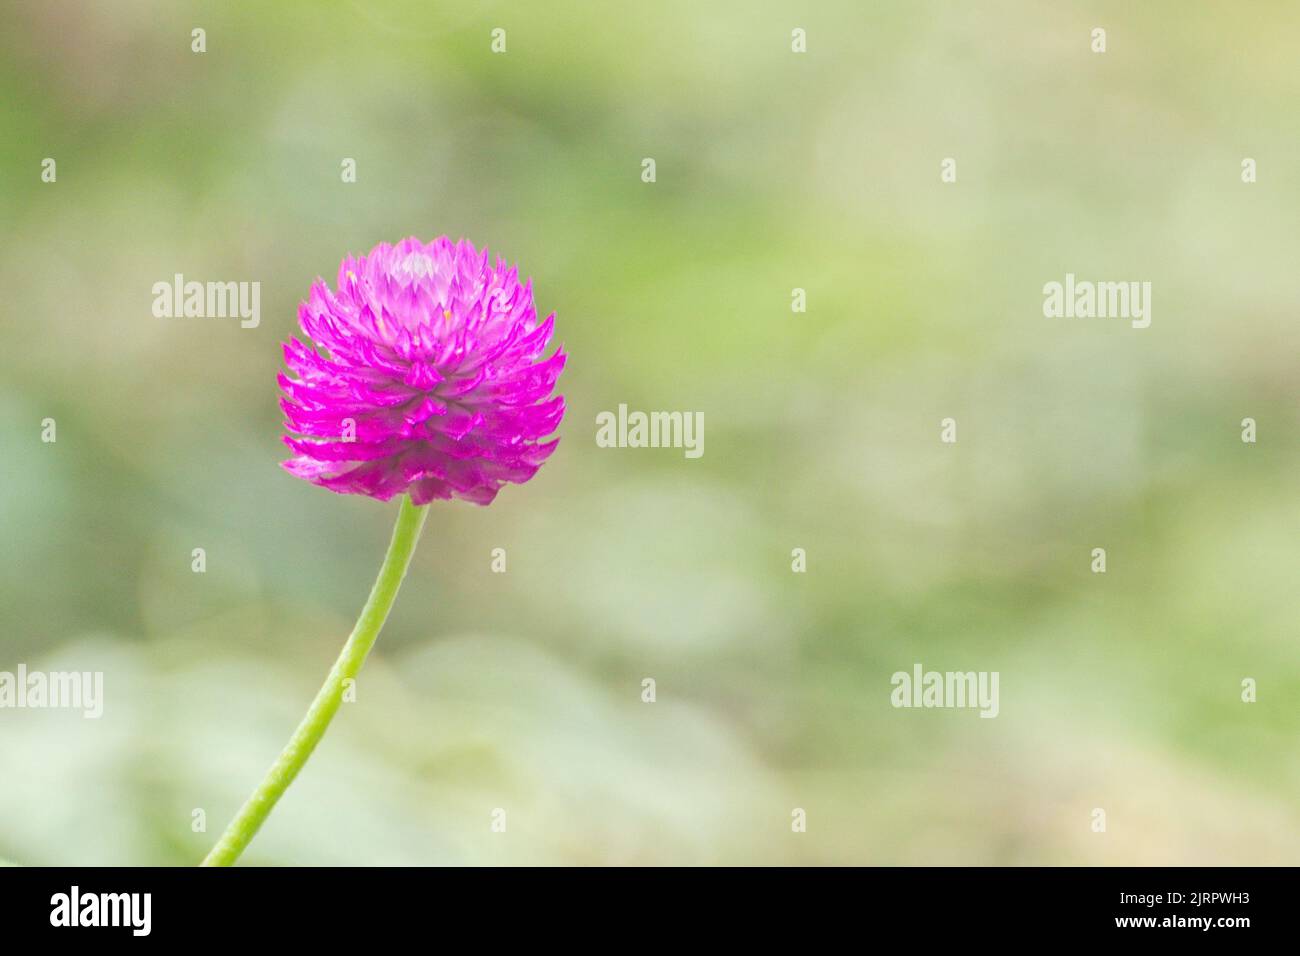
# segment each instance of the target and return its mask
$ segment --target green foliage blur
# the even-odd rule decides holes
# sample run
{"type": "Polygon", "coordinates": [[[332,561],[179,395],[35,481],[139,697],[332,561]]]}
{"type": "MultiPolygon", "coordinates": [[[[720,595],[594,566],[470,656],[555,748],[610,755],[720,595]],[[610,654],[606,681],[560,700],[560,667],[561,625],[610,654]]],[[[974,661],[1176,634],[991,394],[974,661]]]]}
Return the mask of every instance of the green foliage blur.
{"type": "Polygon", "coordinates": [[[284,474],[276,377],[301,297],[344,256],[408,235],[466,237],[521,265],[570,354],[561,448],[530,484],[506,489],[491,508],[436,503],[403,594],[349,704],[244,859],[255,864],[1280,864],[1300,859],[1297,304],[1300,7],[1291,2],[694,3],[74,3],[4,3],[0,50],[0,317],[0,608],[0,669],[103,670],[105,714],[0,709],[0,856],[24,864],[195,864],[294,729],[364,602],[389,536],[396,506],[333,495],[284,474]],[[914,665],[1001,673],[1000,714],[892,708],[889,676],[914,665]],[[1043,318],[1041,288],[1065,276],[1153,282],[1152,324],[1043,318]],[[173,277],[261,282],[261,323],[153,318],[151,286],[173,277]],[[595,447],[595,415],[618,407],[704,412],[706,453],[595,447]],[[1090,573],[1092,548],[1107,548],[1108,573],[1090,573]],[[958,443],[938,441],[944,417],[957,419],[958,443]],[[1258,160],[1258,183],[1241,183],[1242,158],[1258,160]],[[1242,418],[1258,420],[1258,443],[1240,441],[1242,418]],[[1094,26],[1108,30],[1106,54],[1089,50],[1094,26]],[[958,182],[939,182],[944,157],[957,159],[958,182]],[[791,549],[807,549],[807,573],[791,573],[791,549]],[[791,53],[793,28],[807,30],[808,53],[791,53]],[[492,548],[507,551],[507,573],[490,572],[492,548]],[[57,183],[40,181],[43,158],[57,159],[57,183]],[[807,313],[791,312],[792,288],[807,290],[807,313]],[[507,53],[490,52],[494,27],[507,30],[507,53]],[[1258,702],[1241,702],[1242,679],[1257,680],[1258,702]],[[493,809],[508,811],[507,833],[490,831],[493,809]],[[207,573],[191,573],[194,547],[206,549],[207,573]],[[807,811],[807,833],[791,832],[792,809],[807,811]]]}

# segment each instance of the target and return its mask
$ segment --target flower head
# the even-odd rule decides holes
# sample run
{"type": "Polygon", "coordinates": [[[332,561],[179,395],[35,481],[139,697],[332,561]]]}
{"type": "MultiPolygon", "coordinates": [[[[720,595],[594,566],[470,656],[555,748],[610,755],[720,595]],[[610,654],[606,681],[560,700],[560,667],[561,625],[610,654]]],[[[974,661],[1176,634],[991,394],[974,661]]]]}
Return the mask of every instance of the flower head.
{"type": "Polygon", "coordinates": [[[299,308],[299,323],[309,342],[292,339],[283,348],[293,376],[279,375],[288,434],[283,439],[296,455],[282,464],[290,473],[336,492],[362,494],[384,500],[408,492],[415,504],[454,498],[489,504],[504,484],[529,481],[559,442],[541,440],[555,431],[564,414],[564,398],[550,395],[567,358],[562,349],[542,359],[552,335],[554,314],[538,323],[530,281],[520,284],[517,271],[498,259],[495,266],[466,239],[453,244],[445,235],[426,245],[412,236],[394,246],[381,242],[366,256],[342,260],[334,292],[319,278],[299,308]]]}

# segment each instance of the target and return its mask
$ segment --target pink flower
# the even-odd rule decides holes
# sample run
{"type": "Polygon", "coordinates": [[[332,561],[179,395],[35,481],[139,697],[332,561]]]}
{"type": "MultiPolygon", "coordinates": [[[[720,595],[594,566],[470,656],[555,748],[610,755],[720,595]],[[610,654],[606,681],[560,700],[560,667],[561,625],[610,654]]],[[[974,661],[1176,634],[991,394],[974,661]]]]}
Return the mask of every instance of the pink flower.
{"type": "Polygon", "coordinates": [[[335,292],[319,278],[299,308],[299,323],[309,342],[293,339],[283,347],[288,368],[297,377],[279,376],[288,433],[283,440],[297,454],[282,464],[290,473],[336,492],[368,495],[383,500],[408,492],[416,505],[451,497],[488,505],[505,483],[528,481],[559,443],[540,441],[556,430],[564,414],[564,398],[550,395],[567,359],[561,347],[550,358],[541,358],[553,334],[554,314],[538,324],[530,281],[521,285],[516,270],[498,259],[495,266],[467,240],[452,243],[445,235],[426,245],[412,236],[393,246],[383,243],[361,258],[341,262],[335,292]]]}

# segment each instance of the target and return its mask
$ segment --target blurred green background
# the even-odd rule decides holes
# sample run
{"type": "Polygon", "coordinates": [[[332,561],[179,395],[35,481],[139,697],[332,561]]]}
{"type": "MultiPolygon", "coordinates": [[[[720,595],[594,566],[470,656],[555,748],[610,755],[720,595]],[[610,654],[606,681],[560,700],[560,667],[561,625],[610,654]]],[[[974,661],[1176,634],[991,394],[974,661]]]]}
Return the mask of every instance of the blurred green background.
{"type": "Polygon", "coordinates": [[[309,283],[379,241],[463,235],[520,264],[570,352],[561,448],[529,485],[507,488],[491,508],[437,503],[392,620],[326,741],[244,858],[260,864],[728,863],[1275,864],[1300,860],[1297,436],[1300,7],[1291,2],[1015,3],[45,3],[5,3],[0,48],[0,300],[6,343],[0,351],[0,669],[103,670],[106,713],[0,710],[0,856],[26,864],[191,864],[199,861],[296,725],[363,603],[389,537],[395,506],[333,495],[285,475],[275,377],[309,283]],[[891,708],[889,676],[918,662],[934,670],[999,670],[1001,715],[891,708]],[[1041,287],[1064,276],[1153,282],[1153,324],[1043,318],[1041,287]],[[705,454],[595,447],[595,414],[618,407],[704,412],[705,454]],[[261,282],[261,325],[152,317],[152,283],[186,278],[261,282]],[[939,443],[940,419],[958,420],[957,445],[939,443]],[[1091,548],[1107,548],[1108,573],[1090,573],[1091,548]],[[942,158],[958,159],[958,183],[940,183],[942,158]],[[1241,158],[1258,160],[1259,182],[1241,183],[1241,158]],[[1108,29],[1108,53],[1090,52],[1094,26],[1108,29]],[[1259,421],[1258,444],[1240,442],[1245,416],[1259,421]],[[342,158],[357,159],[358,182],[340,182],[342,158]],[[807,549],[808,573],[791,573],[793,547],[807,549]],[[40,182],[42,158],[57,159],[57,183],[40,182]],[[193,547],[207,549],[207,573],[190,572],[193,547]],[[807,30],[808,53],[790,52],[793,28],[807,30]],[[207,53],[190,52],[192,28],[206,29],[207,53]],[[489,51],[494,27],[507,30],[507,53],[489,51]],[[1258,680],[1258,703],[1240,701],[1245,677],[1258,680]],[[43,418],[57,420],[57,443],[40,442],[43,418]],[[489,571],[496,547],[507,549],[508,573],[489,571]],[[657,183],[641,182],[642,158],[657,160],[657,183]],[[807,313],[791,313],[794,287],[807,289],[807,313]],[[807,833],[790,832],[794,807],[807,810],[807,833]],[[1091,832],[1092,808],[1106,809],[1107,833],[1091,832]]]}

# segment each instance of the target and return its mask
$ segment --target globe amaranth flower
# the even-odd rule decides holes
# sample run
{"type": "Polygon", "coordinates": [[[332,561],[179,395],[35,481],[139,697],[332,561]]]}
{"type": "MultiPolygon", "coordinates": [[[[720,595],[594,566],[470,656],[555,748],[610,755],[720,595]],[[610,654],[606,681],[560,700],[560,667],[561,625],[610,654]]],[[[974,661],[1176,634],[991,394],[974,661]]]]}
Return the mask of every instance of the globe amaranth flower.
{"type": "Polygon", "coordinates": [[[517,271],[498,259],[494,265],[466,239],[455,243],[443,236],[426,245],[412,236],[394,245],[382,243],[360,258],[346,258],[339,266],[336,291],[319,278],[299,308],[299,323],[309,342],[293,339],[283,347],[290,375],[279,376],[288,433],[283,440],[296,454],[282,465],[292,474],[339,493],[363,494],[383,500],[408,492],[415,504],[454,498],[489,504],[504,484],[527,482],[554,450],[559,440],[542,441],[556,430],[564,414],[564,397],[550,395],[567,359],[561,347],[548,358],[541,357],[553,334],[554,314],[538,323],[530,281],[520,284],[517,271]]]}

